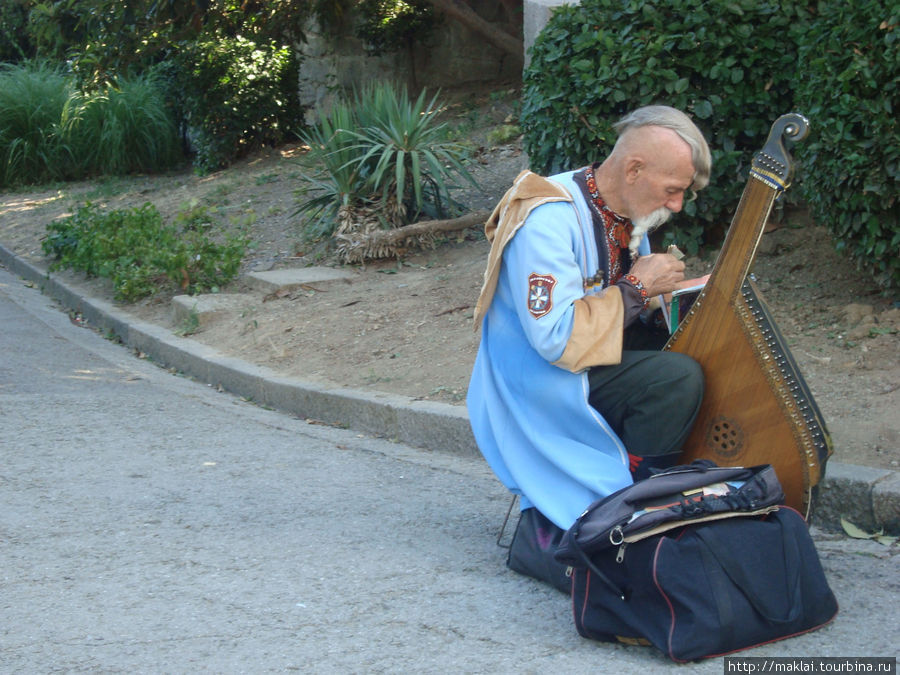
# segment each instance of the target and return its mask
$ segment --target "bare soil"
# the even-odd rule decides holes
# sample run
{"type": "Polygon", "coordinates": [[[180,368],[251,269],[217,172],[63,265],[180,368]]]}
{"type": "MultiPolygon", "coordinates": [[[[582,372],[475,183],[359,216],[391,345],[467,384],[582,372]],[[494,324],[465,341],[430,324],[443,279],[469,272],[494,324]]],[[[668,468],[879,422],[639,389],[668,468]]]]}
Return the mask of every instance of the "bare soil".
{"type": "MultiPolygon", "coordinates": [[[[295,291],[268,296],[250,293],[243,278],[221,292],[245,294],[233,312],[195,328],[174,323],[170,291],[125,308],[139,318],[165,326],[226,353],[301,379],[463,405],[479,337],[471,321],[489,247],[480,230],[470,229],[440,241],[434,249],[408,251],[398,258],[345,267],[353,274],[349,281],[310,284],[295,291]]],[[[754,268],[757,283],[815,397],[833,437],[836,461],[892,469],[900,467],[900,334],[900,307],[877,287],[869,276],[836,252],[828,232],[810,221],[802,211],[788,211],[761,243],[754,268]]],[[[304,150],[295,145],[259,153],[226,170],[202,178],[188,171],[162,176],[109,179],[0,193],[0,243],[26,259],[46,266],[39,246],[47,224],[88,200],[116,209],[152,202],[168,218],[193,204],[205,205],[228,227],[245,227],[252,239],[242,271],[339,264],[323,248],[304,245],[295,211],[301,179],[297,159],[304,150]]],[[[471,210],[490,209],[528,162],[518,140],[491,144],[487,134],[514,120],[516,90],[500,87],[494,92],[454,92],[445,115],[476,150],[473,171],[481,189],[458,190],[455,197],[471,210]]],[[[705,258],[688,259],[690,269],[698,274],[711,270],[714,251],[705,258]]],[[[93,279],[91,288],[99,297],[112,298],[109,284],[93,279]]]]}

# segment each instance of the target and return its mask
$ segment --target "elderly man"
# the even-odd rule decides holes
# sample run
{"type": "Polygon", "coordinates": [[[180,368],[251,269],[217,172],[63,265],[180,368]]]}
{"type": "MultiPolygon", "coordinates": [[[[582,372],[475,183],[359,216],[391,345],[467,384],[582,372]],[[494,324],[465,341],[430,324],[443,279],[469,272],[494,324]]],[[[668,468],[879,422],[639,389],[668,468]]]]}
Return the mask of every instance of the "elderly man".
{"type": "Polygon", "coordinates": [[[697,282],[684,280],[684,264],[670,254],[650,254],[647,234],[681,209],[687,192],[704,188],[709,179],[711,156],[702,134],[684,113],[662,105],[637,109],[615,125],[619,135],[612,153],[601,163],[546,178],[523,171],[495,209],[485,228],[492,246],[474,319],[483,332],[466,400],[477,445],[502,483],[519,498],[523,514],[515,539],[526,537],[543,541],[569,527],[589,504],[645,475],[648,467],[672,466],[699,410],[703,389],[702,371],[690,357],[660,350],[667,334],[653,328],[651,298],[697,282]]]}

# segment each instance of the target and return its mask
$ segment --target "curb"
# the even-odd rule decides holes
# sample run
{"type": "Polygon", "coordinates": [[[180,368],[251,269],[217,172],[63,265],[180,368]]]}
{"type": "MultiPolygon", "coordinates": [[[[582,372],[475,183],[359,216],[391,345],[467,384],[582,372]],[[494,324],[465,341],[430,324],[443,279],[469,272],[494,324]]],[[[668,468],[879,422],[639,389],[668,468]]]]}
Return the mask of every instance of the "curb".
{"type": "MultiPolygon", "coordinates": [[[[41,292],[82,315],[90,325],[105,333],[114,335],[126,346],[144,353],[157,363],[261,405],[303,418],[395,440],[426,451],[450,453],[462,456],[480,457],[464,407],[384,393],[374,393],[308,382],[279,375],[276,371],[223,355],[216,350],[135,318],[123,310],[105,301],[91,298],[76,282],[63,282],[42,268],[22,260],[0,244],[0,260],[13,274],[39,285],[41,292]]],[[[841,530],[841,517],[866,531],[900,535],[900,472],[834,462],[829,462],[826,477],[819,486],[814,518],[817,526],[830,530],[841,530]]]]}

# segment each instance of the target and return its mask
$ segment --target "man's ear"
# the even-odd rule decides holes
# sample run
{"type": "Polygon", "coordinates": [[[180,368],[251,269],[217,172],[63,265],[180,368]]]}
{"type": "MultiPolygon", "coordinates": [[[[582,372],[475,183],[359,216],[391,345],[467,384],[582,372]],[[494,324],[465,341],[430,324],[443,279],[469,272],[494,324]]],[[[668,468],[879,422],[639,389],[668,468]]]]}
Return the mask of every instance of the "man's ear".
{"type": "Polygon", "coordinates": [[[646,165],[643,159],[640,156],[634,155],[628,157],[625,163],[625,180],[627,184],[633,184],[638,178],[641,172],[645,169],[646,165]]]}

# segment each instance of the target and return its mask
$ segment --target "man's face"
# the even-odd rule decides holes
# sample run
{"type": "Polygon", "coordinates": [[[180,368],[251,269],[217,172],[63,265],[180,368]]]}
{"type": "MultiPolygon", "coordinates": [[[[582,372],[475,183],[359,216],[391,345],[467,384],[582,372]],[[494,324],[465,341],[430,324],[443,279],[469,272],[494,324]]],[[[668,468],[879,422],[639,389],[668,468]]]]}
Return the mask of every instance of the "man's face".
{"type": "Polygon", "coordinates": [[[629,171],[625,195],[631,219],[635,221],[652,215],[659,217],[655,212],[663,208],[671,213],[678,213],[683,207],[685,193],[692,185],[695,172],[692,160],[690,146],[673,134],[663,137],[652,153],[644,151],[639,164],[633,164],[629,171]]]}
{"type": "Polygon", "coordinates": [[[679,170],[670,171],[657,167],[652,164],[642,171],[631,186],[629,200],[633,214],[632,220],[648,217],[661,209],[674,213],[680,212],[683,207],[685,193],[692,183],[694,172],[692,163],[689,162],[679,170]]]}

